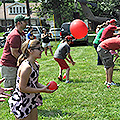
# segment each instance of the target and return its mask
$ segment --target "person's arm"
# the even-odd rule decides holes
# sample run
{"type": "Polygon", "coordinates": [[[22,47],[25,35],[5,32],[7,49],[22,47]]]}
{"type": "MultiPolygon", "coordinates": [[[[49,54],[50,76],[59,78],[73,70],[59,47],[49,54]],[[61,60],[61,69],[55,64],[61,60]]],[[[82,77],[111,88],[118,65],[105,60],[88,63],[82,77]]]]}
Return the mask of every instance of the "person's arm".
{"type": "MultiPolygon", "coordinates": [[[[0,86],[0,102],[2,102],[6,100],[2,98],[7,98],[8,96],[12,96],[8,94],[3,91],[10,91],[14,89],[12,88],[1,88],[0,86]]],[[[0,80],[0,84],[1,83],[6,79],[4,78],[0,80]]]]}
{"type": "Polygon", "coordinates": [[[48,37],[48,34],[44,35],[46,34],[41,34],[41,37],[42,39],[46,37],[47,35],[48,37]]]}
{"type": "Polygon", "coordinates": [[[41,84],[42,83],[37,83],[37,87],[40,88],[42,88],[46,86],[41,84]]]}
{"type": "Polygon", "coordinates": [[[19,48],[14,48],[10,47],[11,53],[16,59],[20,56],[20,53],[18,52],[19,48]]]}
{"type": "Polygon", "coordinates": [[[28,81],[31,73],[32,71],[30,66],[28,65],[24,66],[21,66],[23,67],[19,69],[21,69],[20,72],[20,79],[19,88],[21,92],[28,93],[38,93],[43,92],[50,93],[55,92],[53,90],[49,90],[48,87],[50,85],[40,88],[34,88],[27,86],[28,81]]]}
{"type": "Polygon", "coordinates": [[[10,39],[10,43],[9,41],[11,53],[16,59],[20,56],[18,55],[20,55],[19,50],[21,47],[21,40],[20,36],[16,35],[12,36],[10,39]]]}
{"type": "Polygon", "coordinates": [[[70,63],[72,62],[66,57],[65,59],[70,63]]]}
{"type": "Polygon", "coordinates": [[[31,39],[32,41],[34,37],[33,35],[28,37],[31,39]]]}
{"type": "Polygon", "coordinates": [[[114,63],[119,56],[118,53],[116,53],[115,56],[116,56],[113,61],[114,63]]]}
{"type": "Polygon", "coordinates": [[[120,35],[120,32],[116,33],[113,33],[113,37],[114,36],[120,35]]]}
{"type": "Polygon", "coordinates": [[[118,26],[116,30],[120,30],[120,26],[119,28],[118,26]]]}
{"type": "Polygon", "coordinates": [[[70,60],[73,66],[74,64],[75,66],[75,62],[73,61],[71,56],[69,52],[68,54],[68,57],[70,60]]]}

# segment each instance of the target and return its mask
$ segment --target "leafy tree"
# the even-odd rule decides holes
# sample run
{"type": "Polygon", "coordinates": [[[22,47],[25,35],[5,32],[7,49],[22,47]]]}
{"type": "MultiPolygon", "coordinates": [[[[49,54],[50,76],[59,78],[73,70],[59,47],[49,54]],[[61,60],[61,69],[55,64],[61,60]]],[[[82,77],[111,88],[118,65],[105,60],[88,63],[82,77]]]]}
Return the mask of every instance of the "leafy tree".
{"type": "Polygon", "coordinates": [[[94,15],[106,17],[112,18],[116,18],[117,19],[119,17],[117,13],[120,12],[120,0],[89,0],[91,1],[88,0],[89,5],[88,3],[88,5],[91,9],[94,14],[94,15]],[[93,5],[89,3],[96,3],[97,6],[91,6],[93,5]]]}
{"type": "Polygon", "coordinates": [[[51,16],[54,14],[55,19],[56,27],[60,27],[63,22],[68,22],[73,20],[73,11],[75,11],[74,0],[48,0],[46,3],[45,0],[40,0],[42,1],[40,14],[38,15],[42,16],[46,14],[49,14],[51,16]]]}
{"type": "MultiPolygon", "coordinates": [[[[36,2],[36,5],[31,8],[31,11],[34,10],[38,11],[36,13],[37,16],[42,17],[45,15],[50,17],[49,20],[53,20],[53,15],[54,13],[55,23],[56,27],[60,27],[62,23],[72,21],[73,19],[73,12],[75,12],[76,11],[75,7],[74,0],[47,0],[47,3],[46,0],[41,0],[41,4],[42,5],[38,6],[37,5],[38,0],[32,0],[28,2],[34,2],[32,1],[36,2]]],[[[77,13],[78,11],[80,15],[80,19],[84,19],[85,17],[84,18],[83,14],[80,4],[78,3],[77,9],[77,13]]],[[[25,0],[21,0],[18,2],[25,2],[25,0]]],[[[44,24],[45,24],[43,19],[42,22],[44,24]]]]}
{"type": "Polygon", "coordinates": [[[1,7],[2,3],[0,0],[0,5],[1,7]]]}

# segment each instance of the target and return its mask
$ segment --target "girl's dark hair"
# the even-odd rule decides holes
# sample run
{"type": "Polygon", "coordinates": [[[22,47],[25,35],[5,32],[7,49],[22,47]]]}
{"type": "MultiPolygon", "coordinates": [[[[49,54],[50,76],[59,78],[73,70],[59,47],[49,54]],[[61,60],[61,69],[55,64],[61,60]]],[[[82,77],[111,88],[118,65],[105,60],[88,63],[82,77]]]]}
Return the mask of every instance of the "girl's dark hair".
{"type": "Polygon", "coordinates": [[[21,66],[20,65],[23,61],[29,57],[29,53],[28,49],[29,49],[35,48],[39,43],[40,45],[40,41],[36,39],[32,40],[28,40],[23,43],[21,49],[22,53],[19,57],[17,62],[17,66],[21,66]],[[28,47],[29,45],[29,48],[28,47]]]}

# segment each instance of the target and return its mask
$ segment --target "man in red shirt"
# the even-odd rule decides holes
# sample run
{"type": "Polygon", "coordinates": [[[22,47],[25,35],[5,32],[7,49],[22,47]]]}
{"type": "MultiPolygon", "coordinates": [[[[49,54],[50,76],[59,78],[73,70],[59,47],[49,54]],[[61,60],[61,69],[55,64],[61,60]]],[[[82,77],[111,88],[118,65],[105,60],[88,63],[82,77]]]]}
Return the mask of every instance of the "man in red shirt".
{"type": "Polygon", "coordinates": [[[115,33],[114,34],[115,30],[119,30],[120,28],[120,27],[115,26],[117,25],[117,21],[115,19],[111,19],[109,22],[109,25],[103,30],[102,35],[100,39],[100,42],[104,41],[106,39],[119,35],[120,33],[115,33]]]}
{"type": "Polygon", "coordinates": [[[27,21],[25,21],[29,19],[29,17],[26,17],[20,14],[20,15],[15,16],[14,20],[15,24],[15,28],[11,31],[6,40],[6,42],[4,48],[3,53],[1,57],[0,63],[2,66],[1,73],[3,78],[4,77],[5,77],[4,86],[4,87],[9,88],[7,87],[11,87],[15,88],[15,83],[17,71],[17,59],[18,57],[21,53],[21,47],[22,43],[26,40],[25,33],[24,35],[23,29],[27,28],[26,27],[27,21]]]}
{"type": "Polygon", "coordinates": [[[113,61],[112,54],[108,51],[113,50],[119,50],[120,48],[120,38],[116,37],[112,37],[112,38],[107,39],[99,44],[98,49],[97,47],[97,51],[101,59],[103,64],[106,69],[106,84],[109,85],[116,85],[112,80],[113,72],[114,62],[113,61]]]}

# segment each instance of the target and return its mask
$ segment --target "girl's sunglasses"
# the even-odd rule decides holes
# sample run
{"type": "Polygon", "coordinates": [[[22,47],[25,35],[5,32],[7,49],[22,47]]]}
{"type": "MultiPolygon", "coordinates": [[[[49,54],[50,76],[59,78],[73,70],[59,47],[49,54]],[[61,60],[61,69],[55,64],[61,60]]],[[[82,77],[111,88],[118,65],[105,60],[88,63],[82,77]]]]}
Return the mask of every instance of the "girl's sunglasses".
{"type": "Polygon", "coordinates": [[[32,48],[32,50],[36,49],[40,51],[42,51],[44,50],[40,47],[36,48],[32,48]]]}

